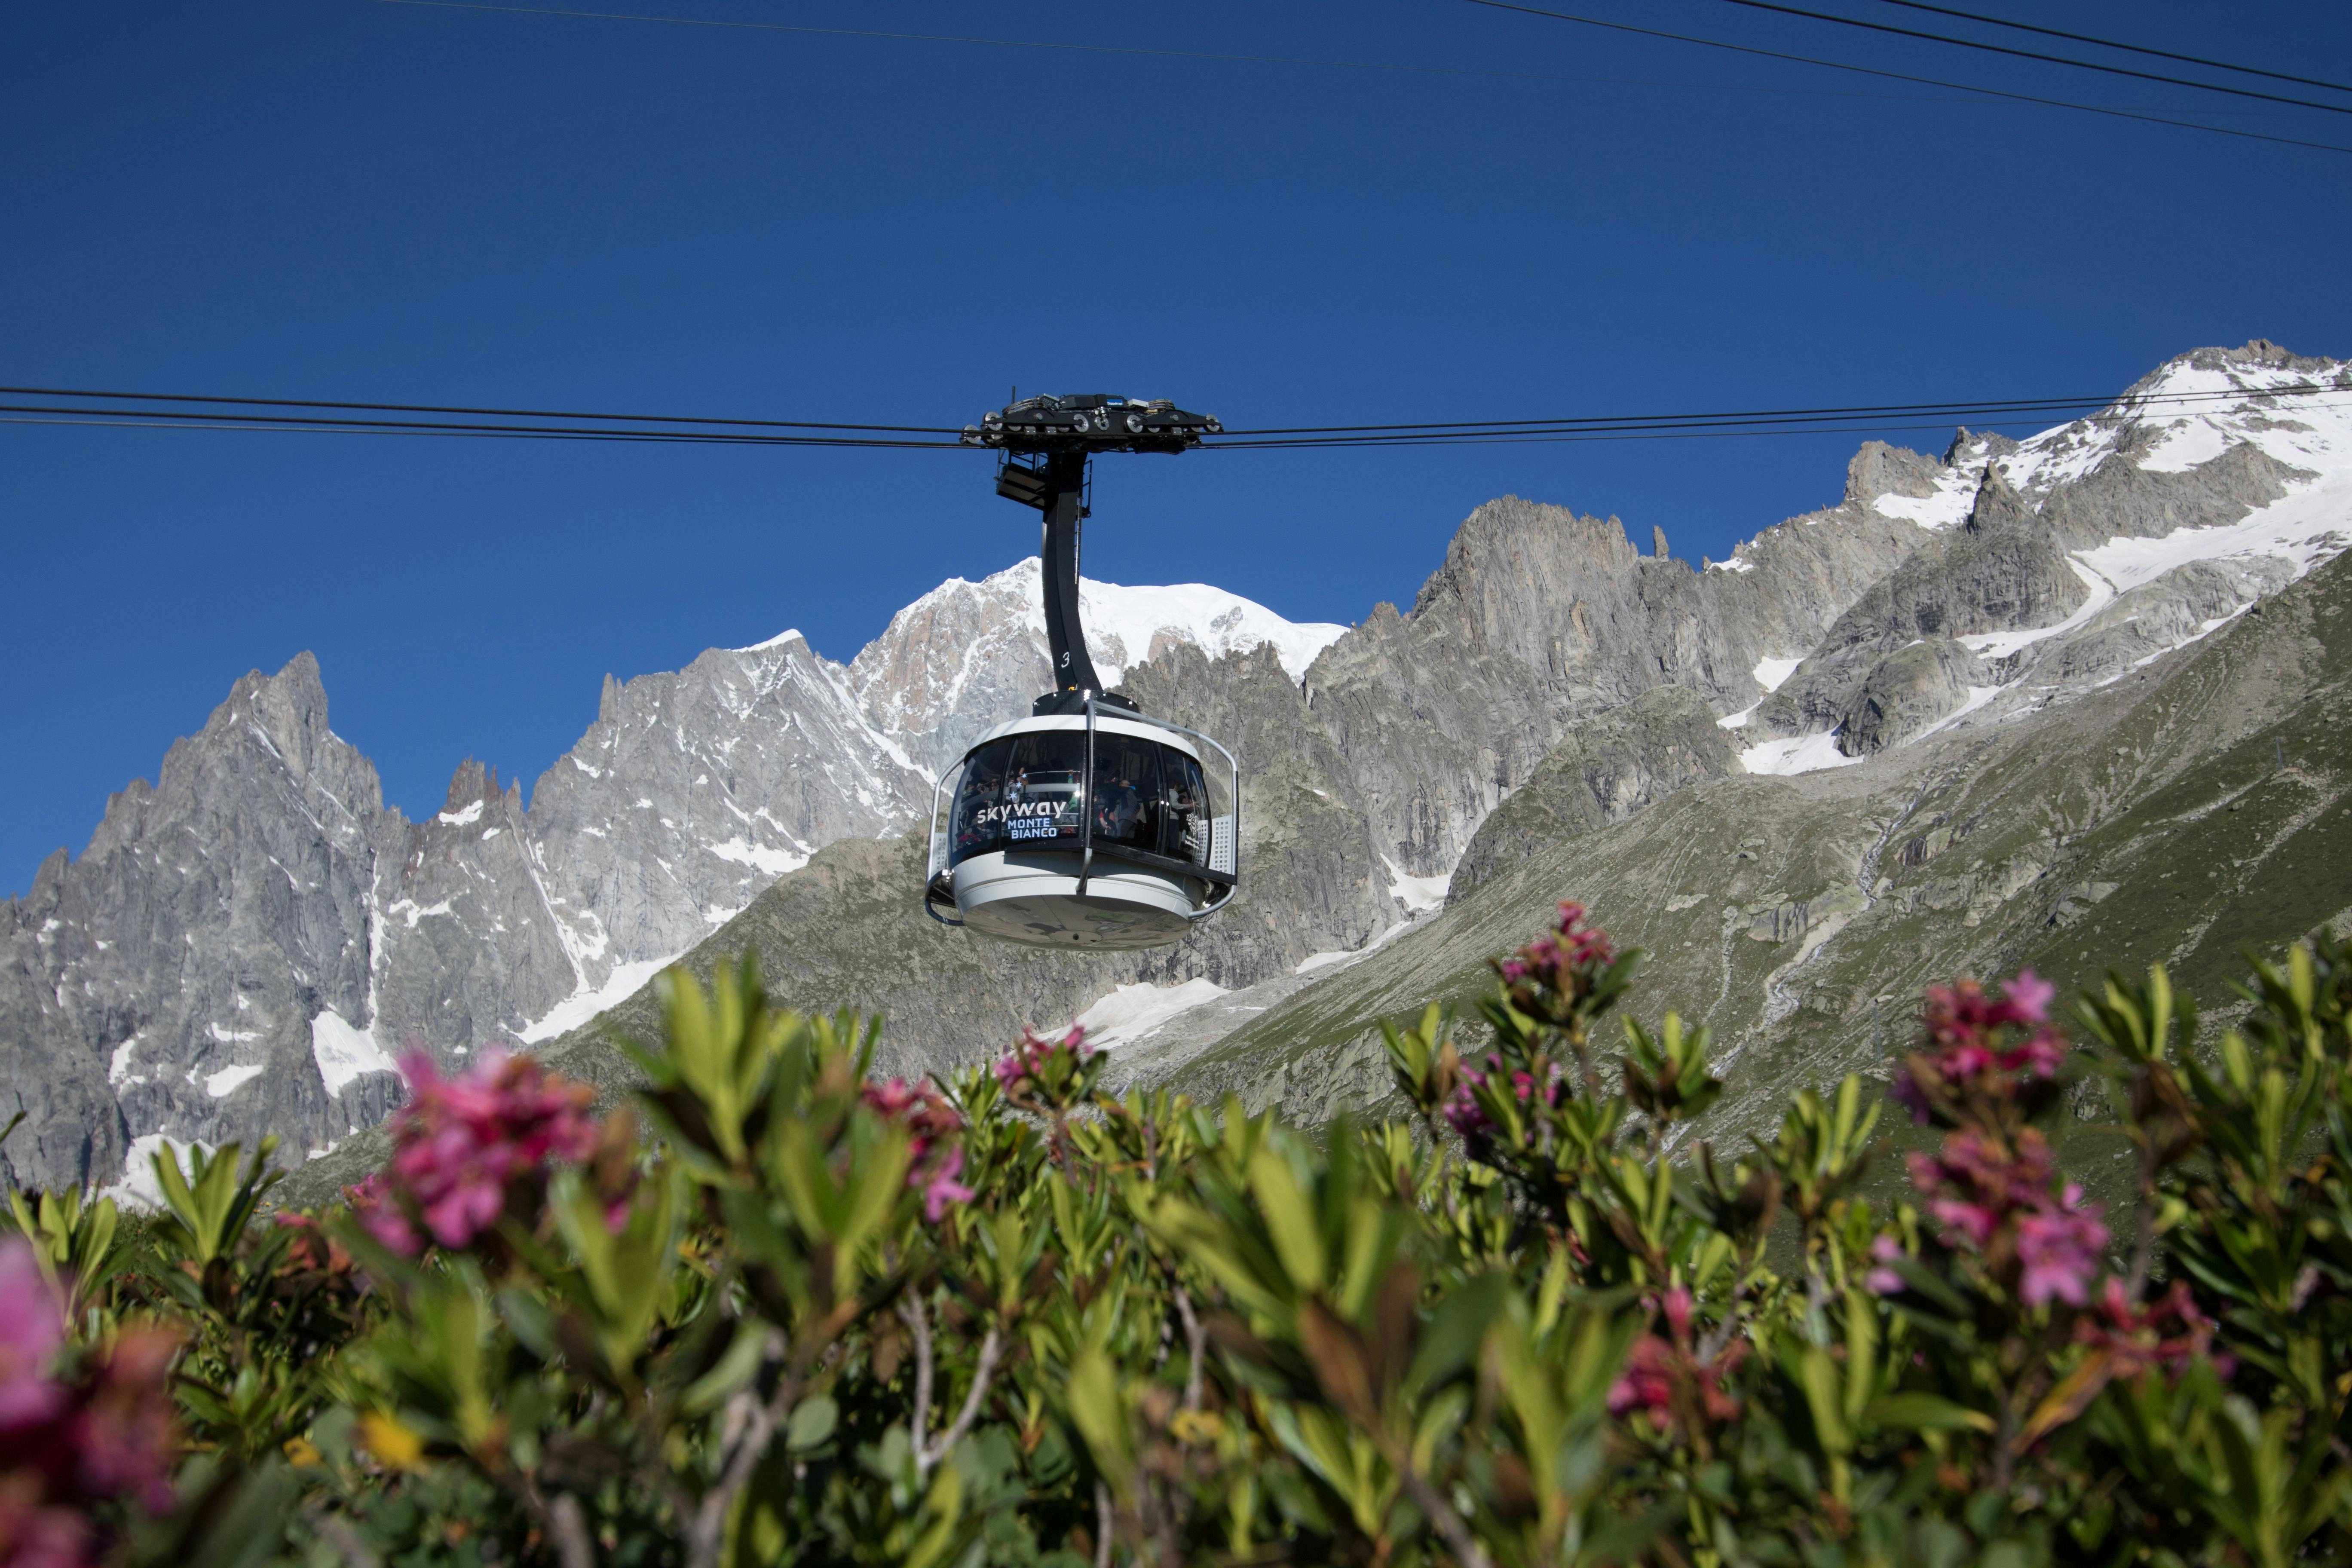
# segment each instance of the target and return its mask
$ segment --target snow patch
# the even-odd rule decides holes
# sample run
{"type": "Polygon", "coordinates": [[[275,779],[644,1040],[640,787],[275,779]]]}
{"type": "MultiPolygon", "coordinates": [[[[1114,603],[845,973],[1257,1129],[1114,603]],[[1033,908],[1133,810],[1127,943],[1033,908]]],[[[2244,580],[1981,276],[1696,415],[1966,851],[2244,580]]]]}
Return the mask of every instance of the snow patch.
{"type": "Polygon", "coordinates": [[[1784,658],[1768,658],[1759,660],[1752,671],[1753,677],[1768,694],[1776,691],[1802,663],[1802,657],[1784,658]]]}
{"type": "Polygon", "coordinates": [[[1205,978],[1195,978],[1170,988],[1143,984],[1121,985],[1078,1016],[1075,1022],[1085,1029],[1088,1045],[1106,1049],[1143,1039],[1176,1016],[1229,994],[1226,989],[1205,978]]]}
{"type": "Polygon", "coordinates": [[[603,986],[577,992],[515,1036],[523,1044],[536,1044],[557,1037],[631,996],[657,973],[676,962],[681,954],[663,959],[616,964],[603,986]]]}
{"type": "Polygon", "coordinates": [[[1739,752],[1744,770],[1754,774],[1788,775],[1855,764],[1864,760],[1860,757],[1848,757],[1838,752],[1833,731],[1816,734],[1766,742],[1739,752]]]}
{"type": "Polygon", "coordinates": [[[1451,873],[1431,877],[1416,877],[1404,872],[1393,860],[1382,856],[1391,878],[1390,895],[1403,903],[1408,911],[1415,914],[1443,907],[1450,884],[1451,873]]]}
{"type": "Polygon", "coordinates": [[[481,819],[484,810],[484,802],[478,798],[457,813],[444,812],[437,815],[436,821],[444,825],[457,826],[468,826],[481,819]]]}
{"type": "Polygon", "coordinates": [[[319,1014],[311,1022],[312,1055],[329,1097],[338,1097],[350,1083],[369,1073],[397,1071],[396,1065],[373,1037],[372,1026],[364,1030],[354,1027],[331,1008],[319,1014]]]}
{"type": "Polygon", "coordinates": [[[807,864],[811,856],[773,847],[755,844],[738,837],[720,843],[703,846],[708,852],[719,858],[778,876],[795,870],[807,864]]]}
{"type": "Polygon", "coordinates": [[[795,641],[804,641],[800,632],[795,629],[787,629],[763,641],[745,647],[730,650],[740,653],[750,653],[770,650],[795,641]]]}
{"type": "Polygon", "coordinates": [[[109,1074],[109,1084],[122,1084],[128,1076],[140,1037],[135,1034],[116,1047],[111,1054],[109,1074]]]}
{"type": "Polygon", "coordinates": [[[1979,687],[1970,686],[1967,688],[1968,696],[1960,707],[1910,739],[1913,743],[1954,725],[1990,702],[2003,689],[2000,685],[1979,687]]]}
{"type": "Polygon", "coordinates": [[[1872,508],[1885,516],[1913,521],[1922,527],[1941,532],[1965,521],[1972,509],[1979,476],[1975,471],[1957,471],[1938,482],[1933,495],[1922,498],[1886,493],[1875,498],[1872,508]]]}
{"type": "Polygon", "coordinates": [[[184,1158],[191,1149],[201,1150],[209,1156],[214,1147],[200,1142],[184,1142],[158,1132],[135,1137],[126,1156],[126,1167],[121,1180],[97,1195],[113,1200],[121,1209],[137,1212],[152,1212],[164,1208],[163,1189],[151,1163],[155,1155],[167,1150],[185,1173],[190,1163],[184,1158]]]}
{"type": "Polygon", "coordinates": [[[207,1093],[213,1099],[225,1098],[245,1083],[266,1071],[264,1064],[232,1066],[207,1076],[204,1083],[207,1093]]]}

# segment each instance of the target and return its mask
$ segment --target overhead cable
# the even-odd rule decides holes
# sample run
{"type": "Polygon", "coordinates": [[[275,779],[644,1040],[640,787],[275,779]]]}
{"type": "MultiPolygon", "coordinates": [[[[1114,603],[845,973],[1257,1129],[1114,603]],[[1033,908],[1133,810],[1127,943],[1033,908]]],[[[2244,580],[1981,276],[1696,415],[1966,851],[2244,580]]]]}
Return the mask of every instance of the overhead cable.
{"type": "MultiPolygon", "coordinates": [[[[435,9],[573,19],[592,19],[845,37],[946,43],[1222,62],[1273,64],[1515,80],[1765,93],[1789,96],[1874,98],[1895,101],[1937,101],[1914,94],[1840,93],[1828,89],[1544,73],[1357,60],[1192,51],[1061,41],[895,32],[722,19],[515,5],[478,0],[369,0],[373,3],[435,9]]],[[[1851,65],[1519,6],[1502,6],[1601,26],[1965,93],[1978,98],[2030,103],[2283,144],[2349,153],[2350,147],[2242,131],[2110,107],[2080,103],[1851,65]]]]}
{"type": "Polygon", "coordinates": [[[1937,101],[1912,94],[1849,93],[1825,89],[1535,72],[1324,58],[1269,56],[1047,40],[873,30],[726,19],[488,4],[488,0],[370,0],[374,3],[433,9],[568,19],[590,19],[849,38],[971,45],[998,47],[1227,63],[1286,65],[1393,73],[1587,85],[1616,85],[1813,97],[1877,98],[1895,101],[1937,101]]]}
{"type": "Polygon", "coordinates": [[[2154,406],[2193,412],[2196,405],[2273,396],[2302,396],[2352,392],[2352,387],[2304,381],[2278,387],[2144,394],[2118,398],[2111,395],[1722,411],[1557,416],[1538,419],[1421,422],[1297,427],[1227,428],[1225,445],[1236,437],[1394,436],[1412,435],[1442,438],[1449,433],[1503,432],[1517,429],[1564,429],[1591,426],[1631,427],[1643,425],[1717,425],[1797,420],[1864,421],[1885,417],[1935,415],[1952,419],[2004,414],[2045,416],[2067,410],[2154,406]]]}
{"type": "Polygon", "coordinates": [[[1984,25],[2094,45],[2097,47],[2337,91],[2352,93],[2352,86],[2261,68],[2238,65],[1982,15],[1927,3],[1923,0],[1878,0],[1878,3],[1980,23],[1984,25]]]}
{"type": "MultiPolygon", "coordinates": [[[[971,450],[960,427],[632,414],[586,414],[457,405],[0,387],[0,393],[82,400],[64,403],[0,403],[0,423],[13,424],[713,445],[971,450]],[[351,417],[388,413],[468,415],[471,419],[351,417]],[[598,422],[592,424],[522,423],[541,419],[598,422]]],[[[1568,416],[1526,418],[1229,429],[1203,449],[1333,448],[1642,438],[1671,435],[1804,434],[1941,427],[1967,421],[1984,426],[2042,422],[2069,412],[2166,410],[2187,415],[2221,402],[2352,393],[2352,386],[2306,381],[2275,386],[2102,395],[1568,416]]]]}
{"type": "Polygon", "coordinates": [[[1989,97],[2262,142],[2352,154],[2352,147],[2218,126],[2112,107],[2094,105],[1774,50],[1698,36],[1667,31],[1501,0],[1466,0],[1470,4],[1503,11],[1553,19],[1606,30],[1691,44],[1733,53],[1813,66],[1872,77],[1960,90],[1989,97]]]}
{"type": "Polygon", "coordinates": [[[863,424],[680,416],[593,413],[588,412],[258,397],[237,395],[191,395],[29,386],[0,385],[0,395],[67,397],[121,401],[330,409],[348,411],[426,413],[509,418],[546,418],[646,423],[954,435],[959,427],[863,424]]]}
{"type": "Polygon", "coordinates": [[[1892,35],[2097,72],[2340,114],[2352,114],[2352,106],[2327,103],[2141,70],[1895,26],[1775,3],[1771,0],[1720,0],[1724,4],[1892,35]]]}

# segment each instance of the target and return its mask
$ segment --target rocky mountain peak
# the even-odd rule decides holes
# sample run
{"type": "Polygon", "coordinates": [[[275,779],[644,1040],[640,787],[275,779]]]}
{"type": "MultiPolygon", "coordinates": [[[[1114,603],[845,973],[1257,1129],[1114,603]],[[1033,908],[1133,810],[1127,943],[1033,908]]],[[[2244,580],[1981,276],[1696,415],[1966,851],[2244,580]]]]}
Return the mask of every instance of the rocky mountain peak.
{"type": "MultiPolygon", "coordinates": [[[[1128,984],[1253,986],[1381,939],[1410,910],[1427,910],[1498,807],[1528,833],[1594,833],[1727,771],[1789,773],[1853,765],[2101,688],[2206,635],[2352,542],[2352,415],[2295,391],[2317,376],[2352,387],[2352,369],[2257,343],[2178,357],[2107,410],[2021,441],[1961,430],[1941,461],[1875,442],[1854,453],[1839,504],[1769,526],[1702,572],[1669,557],[1660,530],[1638,552],[1620,521],[1505,496],[1465,517],[1407,616],[1381,604],[1357,627],[1295,624],[1223,589],[1081,584],[1097,665],[1155,710],[1233,742],[1245,760],[1246,902],[1170,951],[1049,971],[1031,955],[968,952],[955,973],[991,992],[992,1020],[1035,1022],[1128,984]]],[[[0,907],[0,1077],[30,1121],[4,1152],[20,1181],[109,1180],[138,1140],[224,1140],[275,1130],[309,1152],[380,1119],[399,1092],[391,1056],[411,1041],[451,1062],[499,1041],[550,1042],[637,991],[660,966],[769,910],[855,896],[877,924],[791,973],[793,985],[832,972],[851,995],[925,1005],[908,975],[879,973],[874,933],[915,920],[906,831],[929,805],[931,781],[977,731],[1020,712],[1049,679],[1034,561],[972,583],[952,579],[910,605],[846,667],[788,632],[751,648],[712,648],[681,670],[604,681],[595,721],[530,791],[471,758],[456,769],[442,809],[413,823],[383,805],[374,769],[332,731],[315,659],[243,677],[199,731],[173,744],[156,779],[119,792],[81,858],[53,857],[25,898],[0,907]]],[[[907,1058],[966,1047],[956,1019],[893,1023],[907,1058]]],[[[1517,853],[1499,826],[1472,876],[1503,878],[1517,853]]]]}
{"type": "Polygon", "coordinates": [[[1924,499],[1936,493],[1939,465],[1918,453],[1874,440],[1864,442],[1848,465],[1843,501],[1848,507],[1865,508],[1885,494],[1924,499]]]}

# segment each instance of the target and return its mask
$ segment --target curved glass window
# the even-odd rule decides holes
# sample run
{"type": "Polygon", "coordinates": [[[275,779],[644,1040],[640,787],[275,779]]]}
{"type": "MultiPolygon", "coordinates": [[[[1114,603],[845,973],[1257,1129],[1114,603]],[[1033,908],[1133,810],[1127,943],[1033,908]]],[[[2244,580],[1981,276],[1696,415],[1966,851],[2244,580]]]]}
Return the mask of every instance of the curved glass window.
{"type": "Polygon", "coordinates": [[[1209,858],[1211,815],[1208,792],[1202,767],[1192,756],[1169,750],[1161,854],[1205,866],[1209,858]]]}
{"type": "Polygon", "coordinates": [[[1162,747],[1146,739],[1097,732],[1093,841],[1103,847],[1123,846],[1153,852],[1160,851],[1162,747]]]}
{"type": "Polygon", "coordinates": [[[949,864],[954,866],[975,855],[1032,847],[1076,850],[1091,801],[1091,839],[1098,849],[1127,847],[1205,864],[1209,855],[1211,797],[1199,762],[1177,749],[1144,738],[1097,731],[1093,788],[1083,787],[1087,735],[1081,729],[1012,736],[980,748],[969,755],[950,811],[949,864]]]}

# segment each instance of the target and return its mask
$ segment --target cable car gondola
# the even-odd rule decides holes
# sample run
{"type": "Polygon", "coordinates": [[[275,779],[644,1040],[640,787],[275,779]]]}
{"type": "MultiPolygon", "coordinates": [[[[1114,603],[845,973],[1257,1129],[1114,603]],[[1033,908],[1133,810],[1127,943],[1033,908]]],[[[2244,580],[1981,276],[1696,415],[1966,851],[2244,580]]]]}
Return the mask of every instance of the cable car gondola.
{"type": "Polygon", "coordinates": [[[963,430],[964,444],[998,449],[997,493],[1045,513],[1041,554],[1045,618],[1056,689],[1036,699],[1031,715],[989,730],[935,784],[923,907],[933,919],[1007,942],[1056,948],[1130,949],[1169,944],[1231,902],[1238,881],[1240,769],[1234,752],[1207,735],[1143,713],[1127,695],[1104,690],[1086,648],[1078,602],[1078,546],[1089,459],[1095,452],[1184,452],[1221,428],[1214,418],[1177,410],[1171,403],[1087,395],[1025,398],[963,430]]]}

